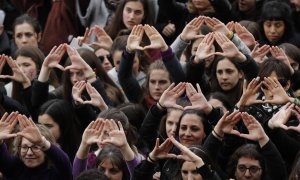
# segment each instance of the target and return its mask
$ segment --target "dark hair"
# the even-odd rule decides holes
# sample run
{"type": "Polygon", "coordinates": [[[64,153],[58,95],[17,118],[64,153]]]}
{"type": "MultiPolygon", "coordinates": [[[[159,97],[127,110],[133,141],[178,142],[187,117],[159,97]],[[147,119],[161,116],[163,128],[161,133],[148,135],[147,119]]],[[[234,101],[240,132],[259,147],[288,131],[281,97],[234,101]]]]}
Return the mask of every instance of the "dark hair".
{"type": "MultiPolygon", "coordinates": [[[[111,79],[107,74],[103,68],[101,62],[93,52],[85,48],[76,49],[84,61],[93,69],[98,77],[100,77],[102,82],[103,82],[105,91],[107,95],[113,103],[115,105],[123,103],[125,99],[121,91],[118,87],[111,79]]],[[[70,100],[73,98],[71,96],[72,86],[70,78],[70,71],[65,71],[63,78],[64,90],[64,95],[65,99],[70,100]]],[[[71,63],[70,59],[68,58],[66,62],[66,65],[70,65],[71,63]]]]}
{"type": "MultiPolygon", "coordinates": [[[[242,72],[242,70],[240,70],[238,65],[235,61],[229,60],[229,59],[222,56],[219,56],[215,58],[212,64],[210,80],[210,83],[212,92],[218,91],[221,92],[225,93],[225,92],[220,86],[217,77],[217,66],[219,62],[223,60],[227,60],[233,64],[239,72],[242,72]]],[[[238,102],[242,94],[242,92],[243,78],[241,78],[235,87],[234,87],[230,90],[226,91],[227,96],[229,100],[230,105],[233,106],[238,102]]]]}
{"type": "Polygon", "coordinates": [[[64,100],[58,99],[53,99],[44,103],[40,108],[39,112],[39,116],[46,114],[50,116],[59,126],[60,130],[60,136],[57,140],[57,143],[60,144],[61,148],[69,155],[70,159],[73,159],[79,146],[80,142],[79,128],[80,126],[79,122],[75,115],[75,113],[72,107],[72,104],[64,100]]]}
{"type": "MultiPolygon", "coordinates": [[[[247,29],[254,37],[256,41],[261,42],[262,37],[259,24],[257,22],[246,20],[241,20],[243,21],[238,22],[247,29]]],[[[255,46],[251,47],[251,49],[255,48],[253,47],[255,46]]]]}
{"type": "Polygon", "coordinates": [[[105,176],[104,172],[99,169],[91,169],[84,171],[75,179],[78,180],[94,180],[98,179],[99,180],[108,180],[107,176],[105,176]]]}
{"type": "Polygon", "coordinates": [[[106,160],[110,160],[113,165],[113,166],[117,166],[123,172],[123,176],[122,180],[125,180],[130,179],[128,170],[122,154],[119,148],[113,145],[108,145],[110,144],[104,146],[104,147],[100,152],[96,159],[96,163],[98,167],[106,160]]]}
{"type": "Polygon", "coordinates": [[[116,51],[121,51],[123,52],[126,48],[127,43],[128,35],[121,35],[123,36],[119,36],[114,39],[112,46],[110,50],[111,54],[114,55],[112,54],[116,51]]]}
{"type": "Polygon", "coordinates": [[[105,29],[109,36],[113,39],[115,39],[120,31],[124,29],[127,29],[123,22],[123,12],[125,5],[129,2],[141,2],[143,6],[144,10],[144,17],[141,23],[142,24],[146,24],[153,25],[154,23],[154,18],[150,11],[151,11],[149,8],[148,1],[146,0],[125,0],[121,1],[110,23],[105,28],[105,29]]]}
{"type": "Polygon", "coordinates": [[[145,109],[139,104],[129,103],[126,103],[119,105],[117,108],[121,111],[126,115],[128,119],[130,124],[136,128],[138,130],[139,130],[144,119],[146,115],[145,109]]]}
{"type": "Polygon", "coordinates": [[[15,32],[15,27],[18,25],[25,23],[27,23],[31,25],[36,33],[38,34],[39,33],[43,30],[42,29],[40,25],[38,20],[37,19],[33,17],[28,15],[29,14],[24,14],[20,16],[15,19],[12,25],[13,35],[15,32]]]}
{"type": "Polygon", "coordinates": [[[98,116],[100,118],[108,119],[112,119],[117,122],[118,120],[121,123],[126,134],[126,138],[128,142],[129,145],[133,148],[137,141],[137,133],[134,128],[132,128],[131,124],[130,124],[128,119],[126,115],[123,112],[116,108],[110,108],[106,110],[101,112],[98,116]]]}
{"type": "Polygon", "coordinates": [[[300,49],[296,46],[290,43],[282,43],[282,44],[278,46],[278,47],[282,48],[285,52],[286,55],[295,61],[299,64],[300,64],[300,49]]]}
{"type": "MultiPolygon", "coordinates": [[[[266,60],[262,63],[261,64],[259,70],[258,75],[262,81],[265,78],[263,77],[268,77],[273,73],[271,72],[275,72],[278,77],[278,79],[283,79],[287,81],[290,80],[291,76],[291,73],[289,68],[285,63],[280,60],[276,59],[272,57],[266,60]]],[[[283,83],[282,85],[284,86],[283,83]]]]}
{"type": "MultiPolygon", "coordinates": [[[[180,116],[176,132],[177,137],[179,134],[180,126],[182,119],[185,115],[192,115],[190,114],[197,115],[200,119],[201,123],[203,124],[204,130],[204,131],[207,137],[211,132],[212,131],[212,127],[209,123],[204,113],[198,110],[192,109],[188,109],[190,110],[184,110],[181,116],[180,116]]],[[[204,140],[203,138],[202,143],[204,140]]]]}
{"type": "Polygon", "coordinates": [[[291,15],[292,11],[290,7],[287,3],[281,1],[277,1],[273,0],[275,1],[269,1],[265,2],[262,8],[260,19],[258,21],[262,37],[264,42],[260,43],[265,44],[266,42],[270,43],[267,39],[265,35],[263,26],[264,22],[270,20],[270,21],[274,20],[277,21],[281,20],[284,21],[285,27],[284,33],[282,38],[277,42],[275,43],[279,44],[283,42],[284,41],[291,40],[293,39],[291,39],[294,34],[294,29],[293,24],[291,20],[292,19],[291,15]]]}
{"type": "Polygon", "coordinates": [[[227,110],[230,111],[233,109],[233,106],[230,105],[228,97],[223,93],[221,92],[213,92],[209,94],[208,93],[207,100],[214,99],[216,99],[220,101],[227,110]]]}
{"type": "Polygon", "coordinates": [[[253,159],[258,160],[261,166],[262,170],[262,176],[260,177],[264,177],[265,170],[265,166],[263,157],[260,153],[258,149],[257,145],[251,144],[247,144],[240,146],[232,155],[228,163],[227,170],[227,172],[230,178],[234,178],[235,173],[238,162],[241,157],[244,157],[253,159]]]}
{"type": "Polygon", "coordinates": [[[289,176],[289,180],[298,180],[300,176],[300,152],[299,150],[296,156],[292,167],[291,172],[289,176]]]}
{"type": "MultiPolygon", "coordinates": [[[[16,58],[20,56],[22,56],[30,58],[34,62],[36,66],[37,74],[38,75],[42,65],[45,58],[45,57],[42,51],[37,47],[36,47],[28,45],[20,48],[15,52],[14,58],[16,58]]],[[[22,87],[21,83],[14,81],[13,82],[12,97],[18,101],[22,103],[22,99],[24,98],[20,92],[22,92],[23,87],[22,87]]],[[[58,79],[54,71],[51,71],[49,79],[49,83],[55,87],[58,87],[59,85],[58,79]]]]}

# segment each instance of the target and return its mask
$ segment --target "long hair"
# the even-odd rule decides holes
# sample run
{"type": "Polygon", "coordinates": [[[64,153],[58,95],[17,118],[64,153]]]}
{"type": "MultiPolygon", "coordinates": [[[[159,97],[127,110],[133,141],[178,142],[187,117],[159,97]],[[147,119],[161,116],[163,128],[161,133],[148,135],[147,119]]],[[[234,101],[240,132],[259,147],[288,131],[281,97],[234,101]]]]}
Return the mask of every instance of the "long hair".
{"type": "MultiPolygon", "coordinates": [[[[99,60],[95,54],[91,51],[87,49],[83,48],[80,48],[77,50],[80,55],[86,62],[95,72],[98,77],[100,77],[104,85],[104,88],[108,96],[115,106],[122,103],[126,100],[125,99],[121,91],[116,84],[112,81],[103,68],[100,61],[99,60]]],[[[72,98],[71,91],[72,93],[72,84],[70,78],[70,71],[65,71],[64,75],[63,76],[63,95],[66,100],[71,100],[72,98]]],[[[71,62],[69,58],[68,58],[66,62],[66,66],[71,64],[71,62]]]]}
{"type": "Polygon", "coordinates": [[[78,120],[75,115],[75,113],[72,107],[72,104],[64,100],[58,99],[53,99],[44,103],[40,108],[39,112],[39,116],[44,115],[49,115],[53,120],[55,122],[58,124],[60,131],[60,136],[57,140],[57,143],[60,144],[61,148],[69,155],[70,159],[74,159],[75,155],[80,143],[80,139],[79,130],[80,124],[78,120]]]}
{"type": "MultiPolygon", "coordinates": [[[[14,57],[15,59],[20,56],[22,56],[30,58],[36,65],[37,77],[39,73],[45,57],[43,53],[38,47],[31,46],[27,45],[29,46],[24,46],[20,48],[15,52],[15,56],[14,57]]],[[[22,103],[22,99],[24,98],[21,93],[23,89],[21,83],[14,81],[13,80],[12,97],[13,98],[21,103],[22,103]]],[[[49,83],[56,88],[56,87],[60,86],[59,85],[58,79],[54,71],[51,70],[49,79],[49,83]]]]}
{"type": "Polygon", "coordinates": [[[153,25],[154,23],[154,16],[151,14],[150,13],[149,5],[147,0],[123,0],[118,6],[118,7],[110,23],[105,28],[105,30],[112,39],[115,39],[121,30],[127,29],[123,22],[123,11],[126,4],[126,3],[131,2],[140,2],[143,4],[144,12],[144,17],[141,23],[142,24],[146,24],[153,25]]]}

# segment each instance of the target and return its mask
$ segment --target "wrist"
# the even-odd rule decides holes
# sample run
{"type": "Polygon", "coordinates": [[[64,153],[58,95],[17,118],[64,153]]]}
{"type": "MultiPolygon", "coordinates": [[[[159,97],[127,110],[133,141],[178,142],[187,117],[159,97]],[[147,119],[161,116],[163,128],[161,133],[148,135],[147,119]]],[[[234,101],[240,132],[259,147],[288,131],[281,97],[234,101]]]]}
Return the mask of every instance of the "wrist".
{"type": "Polygon", "coordinates": [[[129,48],[128,47],[127,45],[125,49],[126,51],[127,52],[131,54],[133,53],[133,50],[129,48]]]}
{"type": "Polygon", "coordinates": [[[49,149],[51,145],[51,144],[43,135],[42,137],[42,141],[39,146],[41,147],[42,151],[45,151],[49,149]]]}
{"type": "Polygon", "coordinates": [[[203,112],[207,115],[211,113],[209,112],[211,112],[213,108],[212,105],[211,106],[208,102],[204,108],[203,107],[203,112]]]}
{"type": "Polygon", "coordinates": [[[181,40],[187,43],[189,43],[189,41],[184,35],[180,34],[180,36],[179,36],[181,40]]]}
{"type": "Polygon", "coordinates": [[[169,48],[170,47],[166,44],[164,44],[164,46],[159,50],[162,52],[166,52],[169,48]]]}
{"type": "Polygon", "coordinates": [[[156,163],[157,159],[153,158],[154,157],[150,154],[152,153],[150,153],[147,158],[148,161],[152,163],[156,163]]]}
{"type": "Polygon", "coordinates": [[[212,132],[212,133],[215,137],[221,141],[222,141],[224,137],[224,133],[216,128],[214,128],[212,132]]]}
{"type": "Polygon", "coordinates": [[[258,138],[258,142],[260,146],[261,147],[263,147],[266,143],[267,145],[268,140],[269,142],[269,138],[265,133],[263,136],[258,138]]]}
{"type": "Polygon", "coordinates": [[[157,102],[157,106],[160,110],[165,111],[167,108],[164,106],[158,101],[157,102]]]}

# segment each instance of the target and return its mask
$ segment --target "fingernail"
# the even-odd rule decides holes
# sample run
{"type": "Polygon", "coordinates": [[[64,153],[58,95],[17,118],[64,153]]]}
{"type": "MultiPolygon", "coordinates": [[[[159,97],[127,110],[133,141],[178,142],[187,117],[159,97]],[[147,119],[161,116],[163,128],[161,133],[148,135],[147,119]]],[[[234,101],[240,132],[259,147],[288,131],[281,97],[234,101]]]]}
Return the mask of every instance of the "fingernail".
{"type": "Polygon", "coordinates": [[[259,81],[260,79],[259,75],[258,77],[255,78],[256,81],[259,81]]]}

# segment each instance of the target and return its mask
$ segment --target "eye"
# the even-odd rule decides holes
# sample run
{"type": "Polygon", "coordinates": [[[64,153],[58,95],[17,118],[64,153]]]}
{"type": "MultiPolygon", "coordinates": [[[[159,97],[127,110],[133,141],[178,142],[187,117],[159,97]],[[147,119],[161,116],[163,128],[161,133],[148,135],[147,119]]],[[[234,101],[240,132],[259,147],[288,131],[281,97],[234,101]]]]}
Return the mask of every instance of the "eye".
{"type": "Polygon", "coordinates": [[[110,168],[110,173],[113,174],[117,174],[120,170],[116,168],[112,168],[111,170],[110,168]]]}
{"type": "Polygon", "coordinates": [[[184,170],[181,171],[183,175],[184,173],[185,175],[188,174],[188,171],[184,170]]]}
{"type": "Polygon", "coordinates": [[[201,129],[196,126],[192,126],[191,129],[191,131],[196,132],[200,130],[201,129]]]}
{"type": "Polygon", "coordinates": [[[135,12],[136,15],[141,15],[142,13],[142,11],[140,10],[136,11],[135,12]]]}
{"type": "Polygon", "coordinates": [[[183,125],[181,126],[180,127],[181,130],[186,130],[187,128],[187,126],[183,125]]]}

